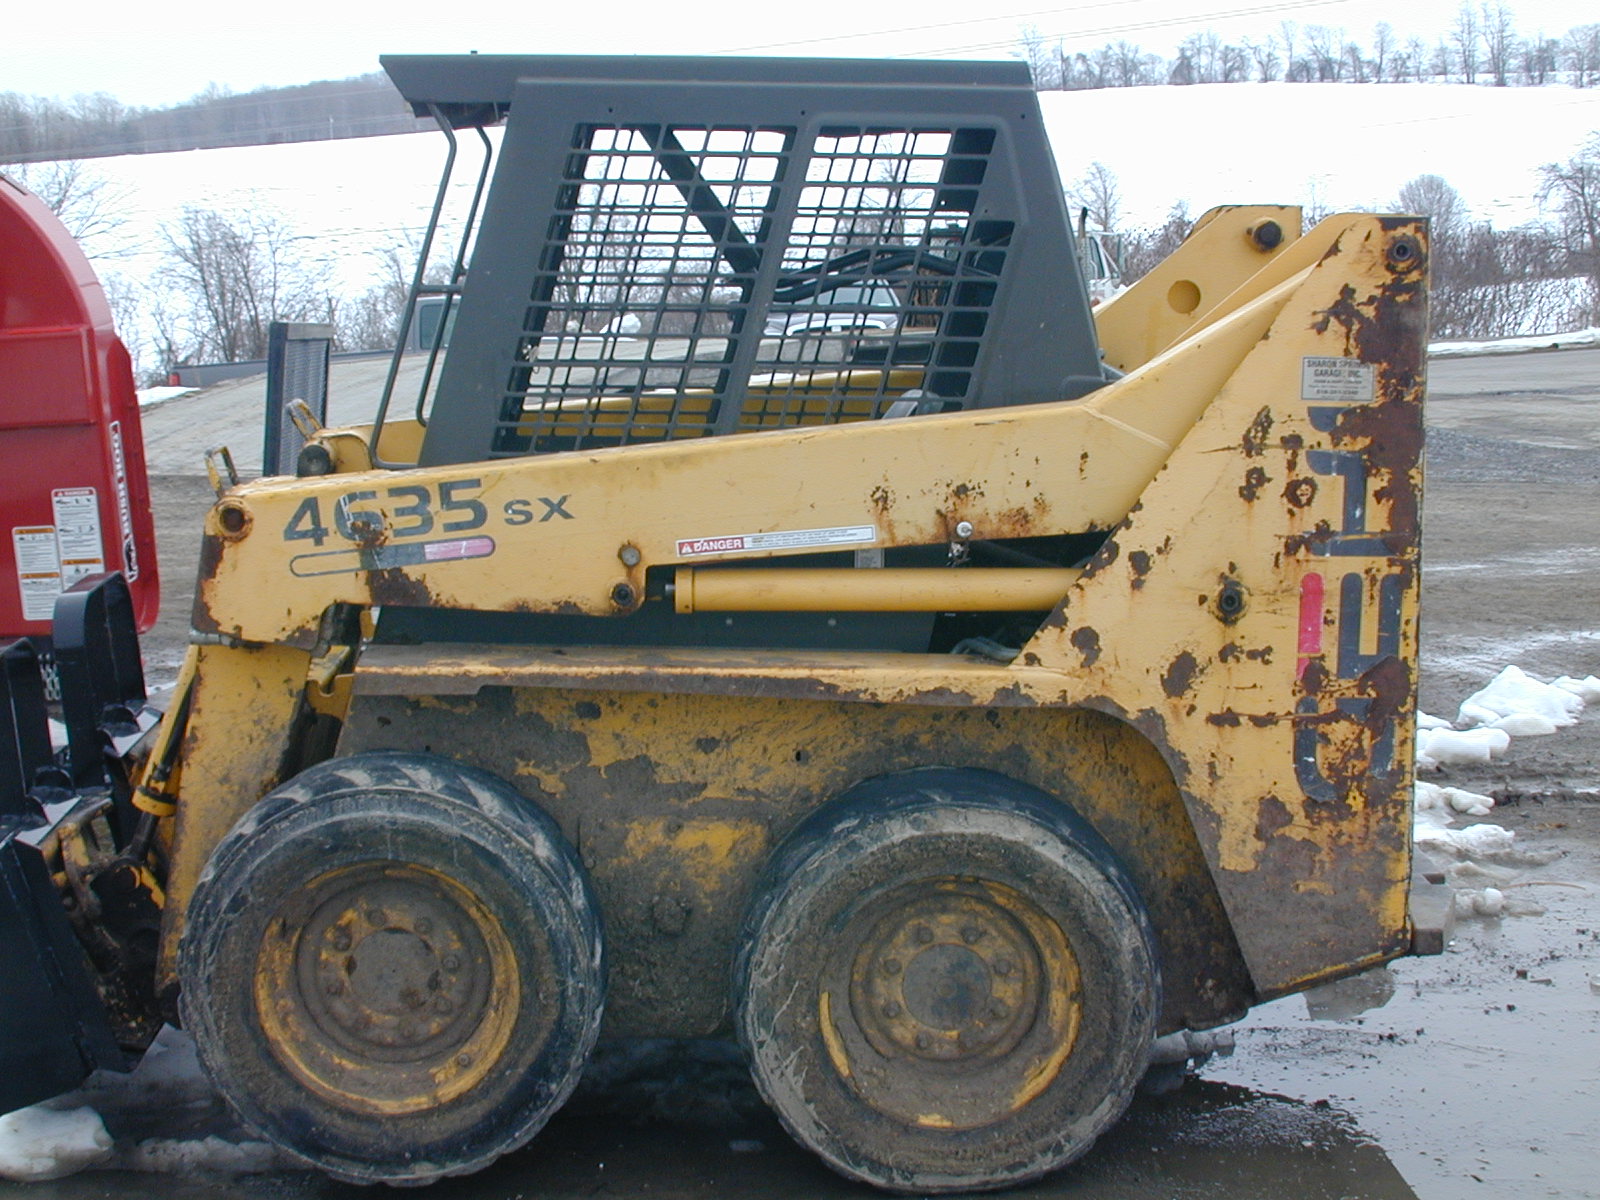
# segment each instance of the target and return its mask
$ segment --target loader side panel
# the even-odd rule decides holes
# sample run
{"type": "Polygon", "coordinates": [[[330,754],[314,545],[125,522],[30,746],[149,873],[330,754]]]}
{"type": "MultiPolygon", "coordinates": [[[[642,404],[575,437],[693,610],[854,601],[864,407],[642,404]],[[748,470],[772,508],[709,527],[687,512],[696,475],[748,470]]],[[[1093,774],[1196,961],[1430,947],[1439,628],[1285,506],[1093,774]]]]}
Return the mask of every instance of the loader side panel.
{"type": "Polygon", "coordinates": [[[1249,984],[1190,824],[1167,769],[1151,746],[1126,724],[1087,710],[931,708],[730,695],[487,687],[473,695],[358,696],[339,747],[340,754],[403,747],[460,759],[512,782],[558,822],[590,871],[603,909],[611,967],[607,1036],[703,1036],[723,1031],[727,1015],[729,966],[755,881],[774,846],[816,808],[865,778],[930,765],[985,768],[1034,785],[1087,818],[1126,863],[1158,929],[1166,991],[1162,1028],[1203,1028],[1233,1018],[1252,1000],[1249,984]]]}

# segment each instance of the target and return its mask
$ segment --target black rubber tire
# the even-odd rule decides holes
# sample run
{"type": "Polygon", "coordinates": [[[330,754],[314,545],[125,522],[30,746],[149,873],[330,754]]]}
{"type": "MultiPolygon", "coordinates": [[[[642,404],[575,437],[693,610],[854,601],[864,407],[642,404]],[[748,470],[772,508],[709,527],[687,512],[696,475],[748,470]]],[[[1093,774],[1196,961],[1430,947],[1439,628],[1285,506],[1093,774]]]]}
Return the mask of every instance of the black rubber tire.
{"type": "Polygon", "coordinates": [[[846,1176],[894,1191],[933,1193],[1001,1188],[1036,1178],[1078,1157],[1125,1109],[1145,1068],[1161,1000],[1157,946],[1143,903],[1105,842],[1074,812],[1037,790],[989,771],[931,768],[880,777],[859,785],[805,821],[775,852],[747,919],[733,979],[737,1029],[759,1089],[792,1135],[846,1176]]]}
{"type": "Polygon", "coordinates": [[[343,1181],[415,1184],[475,1170],[529,1141],[573,1090],[597,1038],[604,1003],[605,973],[599,915],[585,872],[552,820],[507,784],[479,770],[427,755],[373,752],[319,764],[261,800],[218,844],[194,892],[179,953],[180,1009],[211,1080],[246,1125],[293,1156],[343,1181]]]}

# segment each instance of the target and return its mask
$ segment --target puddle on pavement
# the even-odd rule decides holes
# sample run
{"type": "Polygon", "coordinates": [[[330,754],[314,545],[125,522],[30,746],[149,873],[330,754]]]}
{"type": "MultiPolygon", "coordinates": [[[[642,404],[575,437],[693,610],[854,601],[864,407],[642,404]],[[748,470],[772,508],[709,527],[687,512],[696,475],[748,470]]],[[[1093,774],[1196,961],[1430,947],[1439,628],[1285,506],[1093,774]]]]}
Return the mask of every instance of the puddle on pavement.
{"type": "Polygon", "coordinates": [[[1459,921],[1448,953],[1435,958],[1398,960],[1389,967],[1256,1009],[1236,1029],[1236,1053],[1205,1068],[1207,1077],[1309,1101],[1327,1100],[1379,1141],[1420,1200],[1496,1196],[1578,1199],[1595,1196],[1595,1114],[1600,1111],[1600,992],[1590,985],[1600,968],[1600,889],[1593,886],[1593,863],[1567,859],[1498,883],[1527,915],[1459,921]]]}

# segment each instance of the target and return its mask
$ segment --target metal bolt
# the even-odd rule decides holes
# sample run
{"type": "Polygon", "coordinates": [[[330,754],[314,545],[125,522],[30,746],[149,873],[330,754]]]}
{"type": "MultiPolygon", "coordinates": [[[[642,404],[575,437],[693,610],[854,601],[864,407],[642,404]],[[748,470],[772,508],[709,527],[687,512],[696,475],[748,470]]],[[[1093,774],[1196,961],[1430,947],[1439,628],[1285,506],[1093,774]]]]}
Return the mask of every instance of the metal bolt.
{"type": "Polygon", "coordinates": [[[963,928],[961,934],[963,941],[969,945],[974,944],[980,940],[983,936],[983,930],[976,926],[969,925],[963,928]]]}
{"type": "Polygon", "coordinates": [[[432,932],[433,926],[431,920],[424,918],[420,918],[414,922],[414,931],[420,935],[426,935],[432,932]]]}
{"type": "Polygon", "coordinates": [[[370,910],[366,913],[366,919],[368,923],[376,927],[381,927],[387,923],[387,917],[384,911],[380,909],[375,908],[370,910]]]}
{"type": "Polygon", "coordinates": [[[632,606],[635,600],[635,592],[630,583],[618,583],[611,589],[611,600],[616,607],[623,608],[632,606]]]}
{"type": "Polygon", "coordinates": [[[1010,960],[1002,957],[993,964],[994,973],[1002,977],[1005,977],[1011,974],[1015,968],[1015,964],[1010,960]]]}
{"type": "Polygon", "coordinates": [[[913,932],[914,939],[918,944],[925,945],[930,944],[934,938],[933,932],[926,925],[918,925],[913,932]]]}
{"type": "Polygon", "coordinates": [[[915,1040],[915,1044],[918,1050],[926,1050],[930,1048],[932,1044],[932,1038],[927,1033],[917,1033],[915,1040]]]}
{"type": "Polygon", "coordinates": [[[883,1005],[881,1010],[884,1017],[891,1019],[897,1018],[902,1013],[902,1009],[898,1002],[890,1001],[883,1005]]]}
{"type": "Polygon", "coordinates": [[[1276,248],[1282,242],[1283,234],[1282,228],[1277,222],[1270,220],[1265,220],[1254,226],[1251,231],[1251,239],[1261,251],[1269,251],[1276,248]]]}
{"type": "Polygon", "coordinates": [[[352,940],[348,931],[343,928],[334,928],[331,937],[331,943],[334,949],[339,952],[344,952],[349,950],[352,944],[352,940]]]}
{"type": "Polygon", "coordinates": [[[893,958],[883,959],[882,966],[883,972],[887,975],[897,975],[901,970],[901,964],[898,959],[893,958]]]}
{"type": "Polygon", "coordinates": [[[973,534],[974,528],[970,521],[963,520],[958,522],[955,528],[955,533],[958,538],[963,539],[969,539],[973,534]]]}
{"type": "Polygon", "coordinates": [[[446,971],[455,972],[459,970],[461,966],[461,962],[459,956],[452,954],[447,954],[442,959],[441,964],[446,971]]]}
{"type": "Polygon", "coordinates": [[[471,1054],[462,1053],[456,1057],[455,1062],[458,1067],[465,1068],[471,1065],[472,1059],[471,1054]]]}

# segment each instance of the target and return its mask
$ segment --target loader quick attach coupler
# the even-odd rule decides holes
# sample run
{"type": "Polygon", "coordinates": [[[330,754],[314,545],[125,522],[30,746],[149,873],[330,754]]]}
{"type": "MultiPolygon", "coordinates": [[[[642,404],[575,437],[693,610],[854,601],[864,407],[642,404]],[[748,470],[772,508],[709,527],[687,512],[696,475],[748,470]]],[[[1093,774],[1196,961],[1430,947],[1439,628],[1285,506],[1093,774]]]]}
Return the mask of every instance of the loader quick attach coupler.
{"type": "Polygon", "coordinates": [[[130,767],[160,716],[146,701],[130,595],[119,574],[84,579],[57,602],[53,642],[61,680],[61,736],[53,737],[43,674],[35,648],[26,638],[0,648],[0,940],[8,959],[0,975],[0,1112],[35,1103],[73,1087],[95,1068],[126,1069],[122,1047],[142,1048],[158,1028],[151,987],[160,898],[152,821],[131,804],[130,767]]]}

